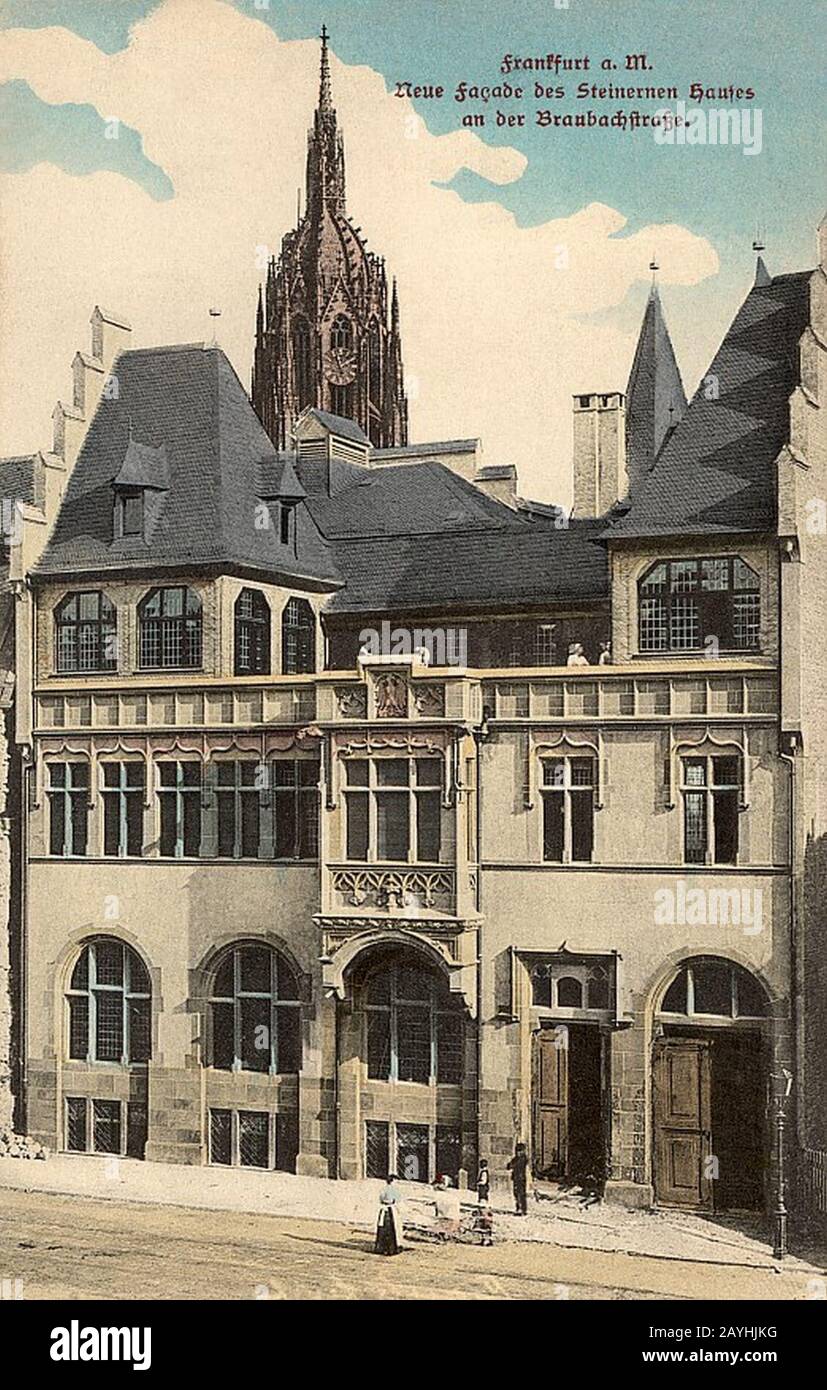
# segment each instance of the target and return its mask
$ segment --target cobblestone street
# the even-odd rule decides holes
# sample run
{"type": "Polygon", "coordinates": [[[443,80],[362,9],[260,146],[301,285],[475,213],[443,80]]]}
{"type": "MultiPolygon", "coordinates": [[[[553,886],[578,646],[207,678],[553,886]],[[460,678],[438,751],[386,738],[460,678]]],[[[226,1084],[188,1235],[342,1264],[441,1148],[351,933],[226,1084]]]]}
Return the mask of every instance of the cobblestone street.
{"type": "Polygon", "coordinates": [[[812,1276],[805,1271],[737,1268],[585,1249],[562,1249],[550,1244],[507,1242],[489,1249],[463,1243],[441,1246],[414,1240],[398,1258],[384,1259],[373,1254],[369,1232],[344,1223],[225,1211],[206,1211],[7,1190],[0,1194],[0,1267],[4,1296],[28,1299],[326,1299],[531,1300],[737,1298],[800,1300],[813,1297],[812,1276]]]}

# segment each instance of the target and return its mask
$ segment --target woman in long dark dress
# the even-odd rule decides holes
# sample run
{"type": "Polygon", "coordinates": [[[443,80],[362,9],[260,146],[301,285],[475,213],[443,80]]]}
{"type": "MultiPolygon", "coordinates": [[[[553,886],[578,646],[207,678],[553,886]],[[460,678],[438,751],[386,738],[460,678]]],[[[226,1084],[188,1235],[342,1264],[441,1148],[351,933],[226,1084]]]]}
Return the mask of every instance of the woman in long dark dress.
{"type": "Polygon", "coordinates": [[[385,1185],[380,1193],[379,1200],[380,1204],[376,1229],[375,1252],[384,1255],[396,1255],[402,1251],[402,1223],[400,1209],[401,1195],[395,1186],[396,1174],[390,1174],[385,1185]]]}

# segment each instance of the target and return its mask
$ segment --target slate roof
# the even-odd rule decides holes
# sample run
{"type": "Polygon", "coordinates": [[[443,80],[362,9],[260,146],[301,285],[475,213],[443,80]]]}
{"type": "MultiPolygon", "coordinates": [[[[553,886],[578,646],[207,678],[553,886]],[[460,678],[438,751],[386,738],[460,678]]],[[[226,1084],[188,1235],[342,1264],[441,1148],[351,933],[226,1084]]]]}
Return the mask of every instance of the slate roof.
{"type": "Polygon", "coordinates": [[[163,444],[157,447],[141,444],[130,437],[123,464],[113,482],[116,486],[129,487],[147,487],[158,490],[167,490],[169,486],[169,472],[166,455],[166,450],[163,444]]]}
{"type": "Polygon", "coordinates": [[[387,460],[391,461],[408,456],[441,455],[473,452],[479,446],[479,439],[475,438],[430,442],[373,449],[372,454],[373,459],[382,461],[387,460]]]}
{"type": "Polygon", "coordinates": [[[76,462],[52,533],[34,574],[178,569],[215,566],[302,579],[311,587],[331,588],[338,582],[333,554],[303,507],[297,515],[297,550],[280,542],[279,526],[256,526],[261,514],[261,464],[278,458],[227,358],[219,348],[199,345],[124,351],[116,360],[118,399],[101,399],[76,462]],[[164,459],[168,476],[148,541],[114,537],[114,482],[134,473],[153,476],[157,488],[164,459]]]}
{"type": "Polygon", "coordinates": [[[666,441],[654,465],[625,514],[617,516],[604,533],[607,540],[668,535],[739,533],[776,529],[776,493],[775,460],[789,436],[789,397],[798,380],[798,341],[808,321],[810,271],[772,277],[768,284],[759,276],[732,323],[682,421],[666,441]],[[717,380],[717,397],[707,392],[705,381],[717,380]]]}
{"type": "Polygon", "coordinates": [[[36,506],[43,506],[42,485],[42,474],[38,467],[39,455],[11,456],[0,459],[0,498],[24,502],[36,506]]]}
{"type": "Polygon", "coordinates": [[[318,421],[328,429],[339,436],[365,445],[369,444],[369,439],[358,423],[350,419],[327,412],[316,407],[311,407],[307,413],[318,421]]]}
{"type": "MultiPolygon", "coordinates": [[[[333,497],[316,491],[308,498],[308,507],[321,533],[329,539],[400,535],[431,535],[439,532],[527,525],[503,504],[488,497],[472,484],[462,479],[441,462],[425,462],[372,469],[346,463],[334,473],[333,497]]],[[[299,473],[304,481],[307,465],[299,458],[299,473]]]]}
{"type": "Polygon", "coordinates": [[[653,286],[650,292],[626,389],[626,434],[630,477],[638,479],[650,471],[670,428],[677,426],[685,413],[686,399],[671,339],[667,328],[657,287],[653,286]]]}
{"type": "Polygon", "coordinates": [[[208,567],[281,579],[300,587],[334,591],[332,613],[544,607],[561,602],[605,600],[608,592],[607,555],[597,536],[606,520],[577,521],[561,530],[558,516],[520,514],[491,498],[436,459],[376,468],[337,459],[325,461],[276,454],[231,366],[220,349],[195,346],[127,351],[117,358],[118,399],[100,401],[73,471],[54,529],[34,574],[56,575],[183,571],[208,567]],[[125,482],[149,487],[153,502],[145,539],[114,536],[114,487],[125,482]],[[260,531],[253,522],[262,500],[282,496],[297,502],[298,558],[280,542],[278,525],[260,531]]]}
{"type": "Polygon", "coordinates": [[[337,561],[346,582],[329,603],[331,612],[435,611],[441,608],[467,609],[515,608],[606,599],[609,586],[607,552],[598,538],[605,524],[601,519],[572,521],[566,530],[539,522],[480,530],[389,537],[384,539],[351,539],[337,542],[337,561]]]}

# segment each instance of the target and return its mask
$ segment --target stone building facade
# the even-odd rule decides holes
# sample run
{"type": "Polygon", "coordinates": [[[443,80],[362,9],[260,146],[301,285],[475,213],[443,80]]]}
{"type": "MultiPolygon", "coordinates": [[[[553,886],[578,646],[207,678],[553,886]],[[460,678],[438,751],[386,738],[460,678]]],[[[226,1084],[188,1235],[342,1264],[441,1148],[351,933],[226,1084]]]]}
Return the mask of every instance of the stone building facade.
{"type": "MultiPolygon", "coordinates": [[[[343,1176],[469,1174],[484,1155],[500,1180],[516,1140],[527,1142],[538,1181],[578,1183],[610,1200],[711,1210],[775,1207],[779,1112],[787,1122],[791,1202],[819,1210],[824,1114],[819,1058],[821,785],[818,663],[811,659],[824,576],[812,501],[824,494],[824,266],[773,279],[762,269],[709,369],[718,395],[697,394],[628,491],[618,456],[616,503],[595,517],[583,501],[566,527],[531,504],[506,505],[475,482],[469,442],[376,451],[356,422],[310,408],[298,418],[291,453],[275,451],[219,348],[122,349],[106,370],[119,389],[100,394],[45,548],[31,557],[17,615],[32,631],[19,644],[16,732],[25,782],[23,1069],[26,1127],[51,1148],[343,1176]]],[[[640,421],[655,412],[662,361],[658,347],[611,406],[640,421]]],[[[580,437],[579,479],[606,465],[594,433],[580,437]]],[[[628,428],[610,435],[628,451],[628,428]]]]}
{"type": "MultiPolygon", "coordinates": [[[[29,1133],[56,1150],[346,1177],[469,1175],[483,1156],[500,1182],[516,1141],[526,1142],[537,1181],[577,1184],[611,1201],[702,1210],[777,1209],[784,1196],[778,1159],[787,1132],[787,1198],[800,1213],[827,1211],[824,1055],[824,828],[825,384],[827,249],[823,227],[817,268],[772,278],[762,264],[694,399],[687,405],[656,288],[651,293],[626,389],[575,397],[572,517],[519,497],[512,470],[481,466],[477,440],[405,443],[400,376],[381,429],[356,405],[342,416],[326,397],[266,416],[217,345],[135,349],[121,317],[95,309],[90,353],[74,358],[72,404],[56,407],[53,453],[0,463],[0,481],[18,519],[3,596],[11,782],[8,958],[0,956],[0,1089],[29,1133]]],[[[344,186],[325,59],[308,169],[344,186]]],[[[333,218],[328,192],[306,214],[333,218]]],[[[289,349],[273,348],[289,378],[289,349]]]]}

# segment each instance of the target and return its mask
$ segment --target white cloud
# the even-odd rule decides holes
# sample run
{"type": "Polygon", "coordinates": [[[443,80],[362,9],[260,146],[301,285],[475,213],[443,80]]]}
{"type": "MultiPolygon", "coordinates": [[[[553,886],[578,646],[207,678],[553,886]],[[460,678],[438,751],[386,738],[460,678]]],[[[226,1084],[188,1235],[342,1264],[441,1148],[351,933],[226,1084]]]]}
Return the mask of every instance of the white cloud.
{"type": "MultiPolygon", "coordinates": [[[[176,197],[158,203],[134,183],[107,171],[77,178],[47,164],[2,179],[0,194],[2,333],[0,337],[0,447],[5,454],[49,446],[48,422],[54,400],[69,393],[69,364],[77,346],[88,348],[86,323],[96,301],[131,320],[137,346],[210,337],[209,306],[222,306],[219,338],[246,383],[249,377],[259,246],[275,249],[295,219],[296,189],[303,180],[306,132],[316,100],[318,49],[314,41],[282,42],[265,25],[216,0],[169,0],[134,29],[128,49],[110,56],[64,29],[8,30],[0,38],[0,80],[23,78],[48,103],[82,102],[141,131],[147,156],[167,171],[176,197]]],[[[406,372],[413,387],[412,438],[482,435],[488,462],[517,462],[525,493],[566,499],[569,490],[570,398],[574,390],[623,388],[634,340],[614,327],[581,322],[581,316],[619,305],[646,268],[656,243],[663,284],[693,284],[718,270],[717,256],[707,241],[676,225],[647,227],[625,238],[623,213],[594,203],[567,218],[523,229],[498,202],[469,204],[434,183],[448,181],[464,166],[496,185],[521,177],[526,158],[514,149],[489,146],[469,131],[432,136],[406,101],[387,93],[383,78],[365,67],[346,67],[332,58],[334,96],[345,138],[349,209],[399,281],[406,372]]]]}

